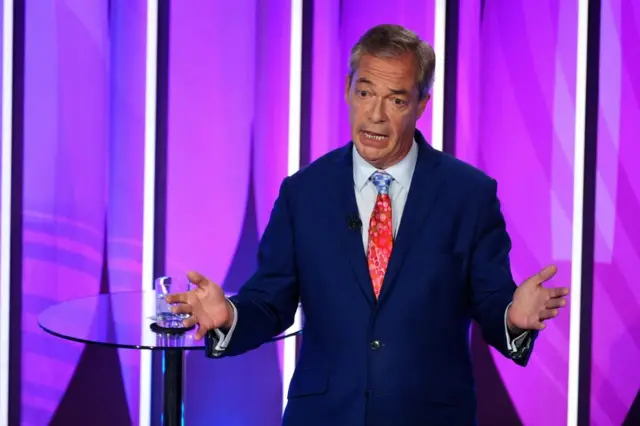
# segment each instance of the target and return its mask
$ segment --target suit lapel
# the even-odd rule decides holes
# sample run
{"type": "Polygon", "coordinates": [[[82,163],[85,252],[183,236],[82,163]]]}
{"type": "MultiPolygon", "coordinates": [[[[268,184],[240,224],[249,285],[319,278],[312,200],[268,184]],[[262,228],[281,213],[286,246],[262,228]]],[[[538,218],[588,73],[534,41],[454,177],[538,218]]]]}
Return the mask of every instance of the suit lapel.
{"type": "Polygon", "coordinates": [[[416,131],[416,138],[419,148],[418,157],[410,188],[391,256],[383,283],[379,299],[380,303],[387,297],[395,284],[397,276],[404,260],[421,227],[435,207],[438,196],[444,183],[444,175],[437,172],[440,159],[440,154],[428,145],[420,133],[416,131]]]}
{"type": "MultiPolygon", "coordinates": [[[[339,156],[336,172],[336,179],[334,183],[338,197],[338,218],[339,222],[338,231],[344,243],[345,254],[348,259],[354,273],[357,283],[360,287],[366,299],[373,305],[375,301],[364,248],[362,234],[362,228],[354,228],[349,226],[350,218],[355,218],[359,217],[359,212],[355,196],[353,173],[353,144],[351,143],[344,148],[343,155],[339,156]]],[[[367,218],[359,218],[362,220],[367,220],[367,218]]]]}

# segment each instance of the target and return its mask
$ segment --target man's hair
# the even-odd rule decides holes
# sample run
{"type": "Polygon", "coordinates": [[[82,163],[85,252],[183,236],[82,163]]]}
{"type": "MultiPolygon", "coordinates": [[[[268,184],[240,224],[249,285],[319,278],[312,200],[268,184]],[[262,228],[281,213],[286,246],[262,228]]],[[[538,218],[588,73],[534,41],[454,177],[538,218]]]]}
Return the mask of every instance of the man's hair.
{"type": "Polygon", "coordinates": [[[423,99],[432,88],[434,78],[436,59],[433,47],[422,40],[413,32],[402,26],[386,24],[376,26],[367,31],[352,48],[349,60],[349,84],[351,85],[353,77],[359,66],[360,60],[363,55],[369,55],[379,58],[394,58],[410,52],[415,57],[417,68],[419,99],[423,99]]]}

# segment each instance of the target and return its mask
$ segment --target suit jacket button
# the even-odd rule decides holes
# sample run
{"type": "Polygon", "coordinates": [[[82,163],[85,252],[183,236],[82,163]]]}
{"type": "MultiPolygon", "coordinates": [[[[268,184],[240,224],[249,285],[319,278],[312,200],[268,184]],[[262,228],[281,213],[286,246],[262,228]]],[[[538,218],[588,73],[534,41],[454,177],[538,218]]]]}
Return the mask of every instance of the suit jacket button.
{"type": "Polygon", "coordinates": [[[380,341],[376,340],[373,340],[370,345],[372,350],[376,350],[380,349],[382,345],[381,345],[380,341]]]}

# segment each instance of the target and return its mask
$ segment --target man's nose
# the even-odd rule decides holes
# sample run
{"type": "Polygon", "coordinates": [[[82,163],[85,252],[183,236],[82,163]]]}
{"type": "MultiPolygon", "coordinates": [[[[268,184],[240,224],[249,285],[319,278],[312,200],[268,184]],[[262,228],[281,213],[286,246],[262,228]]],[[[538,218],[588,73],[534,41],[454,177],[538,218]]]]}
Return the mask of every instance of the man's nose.
{"type": "Polygon", "coordinates": [[[375,99],[370,108],[369,113],[369,119],[373,122],[382,122],[386,121],[386,114],[383,101],[379,99],[375,99]]]}

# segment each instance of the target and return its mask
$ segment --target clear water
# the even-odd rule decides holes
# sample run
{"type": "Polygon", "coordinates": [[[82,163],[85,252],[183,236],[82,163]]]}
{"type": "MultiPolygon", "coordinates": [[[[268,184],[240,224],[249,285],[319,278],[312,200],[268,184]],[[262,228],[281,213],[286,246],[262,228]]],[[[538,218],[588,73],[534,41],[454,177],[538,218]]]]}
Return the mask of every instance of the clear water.
{"type": "Polygon", "coordinates": [[[166,296],[162,294],[156,294],[156,322],[159,326],[167,328],[178,328],[183,327],[182,321],[190,317],[190,314],[178,314],[172,313],[170,309],[172,305],[166,302],[165,298],[166,296]]]}

